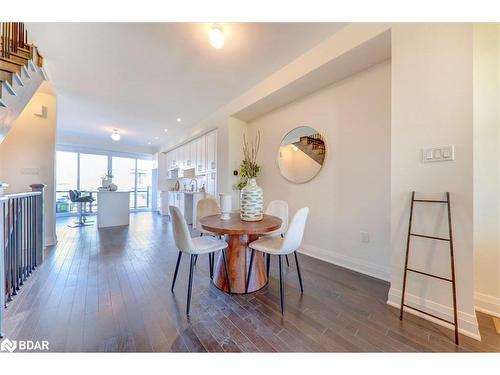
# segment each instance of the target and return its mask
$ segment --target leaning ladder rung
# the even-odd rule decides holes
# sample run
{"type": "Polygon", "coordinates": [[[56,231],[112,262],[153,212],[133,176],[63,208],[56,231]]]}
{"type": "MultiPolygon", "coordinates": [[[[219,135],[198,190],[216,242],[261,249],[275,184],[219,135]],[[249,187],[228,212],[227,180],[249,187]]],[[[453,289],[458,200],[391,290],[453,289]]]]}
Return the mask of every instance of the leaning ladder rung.
{"type": "Polygon", "coordinates": [[[412,233],[409,234],[412,236],[413,236],[425,238],[438,240],[445,241],[450,241],[450,239],[438,237],[425,235],[418,234],[412,233]]]}
{"type": "Polygon", "coordinates": [[[424,311],[414,307],[410,306],[406,304],[403,304],[403,306],[414,310],[426,315],[430,316],[439,320],[455,326],[455,322],[447,320],[435,315],[424,311]]]}
{"type": "Polygon", "coordinates": [[[429,200],[419,199],[415,199],[414,202],[429,203],[442,203],[446,204],[449,202],[446,200],[429,200]]]}
{"type": "Polygon", "coordinates": [[[418,270],[407,268],[407,271],[409,271],[420,274],[435,278],[450,282],[453,282],[453,280],[448,278],[445,278],[440,276],[427,273],[418,270]]]}

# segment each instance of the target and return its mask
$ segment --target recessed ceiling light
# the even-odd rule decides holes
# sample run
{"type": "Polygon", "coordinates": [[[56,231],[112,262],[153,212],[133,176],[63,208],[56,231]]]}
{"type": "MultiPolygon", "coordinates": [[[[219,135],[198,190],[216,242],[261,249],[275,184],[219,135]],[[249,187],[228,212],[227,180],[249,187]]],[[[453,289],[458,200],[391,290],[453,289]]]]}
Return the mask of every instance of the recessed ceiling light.
{"type": "Polygon", "coordinates": [[[168,129],[166,128],[165,127],[164,132],[168,132],[168,129]]]}
{"type": "Polygon", "coordinates": [[[152,142],[150,141],[148,141],[148,145],[151,145],[152,142]]]}
{"type": "Polygon", "coordinates": [[[154,139],[157,140],[160,138],[157,136],[155,136],[154,139]]]}
{"type": "Polygon", "coordinates": [[[177,123],[178,121],[180,123],[182,120],[179,116],[177,119],[177,123]]]}
{"type": "Polygon", "coordinates": [[[210,35],[209,39],[211,44],[214,48],[219,49],[223,47],[224,43],[224,36],[223,27],[219,24],[213,24],[211,28],[210,35]]]}
{"type": "Polygon", "coordinates": [[[111,135],[111,139],[114,141],[119,141],[121,138],[120,134],[119,134],[117,129],[113,129],[113,133],[111,135]]]}
{"type": "Polygon", "coordinates": [[[298,151],[298,148],[295,146],[293,146],[293,151],[298,151]]]}

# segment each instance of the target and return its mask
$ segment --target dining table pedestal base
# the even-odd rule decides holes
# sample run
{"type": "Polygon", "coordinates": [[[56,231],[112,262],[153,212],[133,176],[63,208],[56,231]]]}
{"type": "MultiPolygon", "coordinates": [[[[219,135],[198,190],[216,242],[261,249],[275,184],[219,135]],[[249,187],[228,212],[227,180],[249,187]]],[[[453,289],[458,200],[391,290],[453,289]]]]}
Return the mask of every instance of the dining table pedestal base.
{"type": "MultiPolygon", "coordinates": [[[[257,239],[257,235],[245,235],[226,235],[224,239],[228,242],[228,247],[225,251],[228,270],[230,280],[231,292],[238,294],[245,294],[246,284],[250,259],[251,250],[247,245],[257,239]]],[[[264,287],[268,283],[266,272],[264,257],[261,252],[255,251],[250,281],[248,289],[248,293],[254,292],[264,287]]],[[[214,268],[213,282],[221,291],[229,292],[222,254],[220,252],[214,268]]]]}

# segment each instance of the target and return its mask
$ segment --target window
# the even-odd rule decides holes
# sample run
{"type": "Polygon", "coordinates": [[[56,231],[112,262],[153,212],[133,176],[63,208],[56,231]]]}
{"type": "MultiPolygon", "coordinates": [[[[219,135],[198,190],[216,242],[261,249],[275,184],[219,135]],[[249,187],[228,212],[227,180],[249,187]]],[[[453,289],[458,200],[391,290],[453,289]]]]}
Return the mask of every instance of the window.
{"type": "Polygon", "coordinates": [[[130,207],[135,209],[135,189],[136,163],[136,159],[131,158],[117,157],[112,157],[112,164],[113,182],[117,185],[119,190],[124,191],[129,191],[133,194],[130,195],[130,207]]]}
{"type": "MultiPolygon", "coordinates": [[[[130,208],[135,209],[149,209],[152,205],[152,173],[153,163],[151,159],[140,159],[132,157],[113,156],[108,154],[97,154],[63,151],[57,151],[56,160],[56,212],[61,214],[66,213],[77,213],[78,205],[70,202],[68,191],[72,189],[85,191],[97,198],[97,191],[101,184],[101,179],[108,170],[112,170],[113,178],[113,183],[117,185],[119,191],[131,191],[130,208]]],[[[90,210],[94,212],[97,210],[97,201],[90,205],[90,210]]]]}
{"type": "Polygon", "coordinates": [[[61,213],[77,212],[77,205],[70,203],[68,191],[78,188],[78,153],[74,152],[70,152],[58,151],[56,157],[56,212],[61,213]]]}
{"type": "Polygon", "coordinates": [[[80,156],[80,190],[91,192],[96,192],[101,184],[101,178],[107,173],[108,169],[108,157],[105,155],[89,154],[85,154],[81,153],[80,156]]]}
{"type": "Polygon", "coordinates": [[[151,202],[152,188],[152,172],[153,162],[152,160],[138,159],[137,162],[137,190],[136,188],[137,197],[136,195],[137,208],[145,208],[150,207],[151,202]]]}

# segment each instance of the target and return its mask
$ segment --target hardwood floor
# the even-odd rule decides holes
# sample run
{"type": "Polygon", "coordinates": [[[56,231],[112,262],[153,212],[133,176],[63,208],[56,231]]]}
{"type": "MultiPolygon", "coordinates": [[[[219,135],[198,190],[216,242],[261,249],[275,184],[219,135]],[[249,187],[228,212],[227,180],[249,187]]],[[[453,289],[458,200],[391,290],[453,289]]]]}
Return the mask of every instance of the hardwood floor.
{"type": "Polygon", "coordinates": [[[208,256],[200,256],[195,272],[190,318],[185,317],[185,307],[188,271],[188,257],[183,257],[174,294],[170,289],[177,253],[172,238],[170,224],[166,219],[151,213],[132,214],[130,226],[96,231],[96,226],[73,229],[66,226],[68,219],[58,220],[58,245],[46,250],[45,262],[36,271],[6,310],[6,337],[10,339],[49,340],[51,352],[91,351],[116,352],[366,352],[439,352],[500,351],[500,340],[490,316],[477,313],[483,341],[479,342],[462,335],[460,347],[454,345],[452,331],[406,313],[404,323],[398,320],[398,311],[386,304],[389,284],[300,254],[305,293],[300,295],[296,271],[292,261],[286,272],[286,312],[284,317],[280,314],[278,273],[276,260],[272,259],[270,284],[260,291],[250,295],[226,295],[209,282],[208,256]]]}

